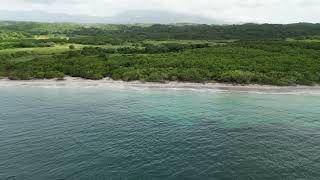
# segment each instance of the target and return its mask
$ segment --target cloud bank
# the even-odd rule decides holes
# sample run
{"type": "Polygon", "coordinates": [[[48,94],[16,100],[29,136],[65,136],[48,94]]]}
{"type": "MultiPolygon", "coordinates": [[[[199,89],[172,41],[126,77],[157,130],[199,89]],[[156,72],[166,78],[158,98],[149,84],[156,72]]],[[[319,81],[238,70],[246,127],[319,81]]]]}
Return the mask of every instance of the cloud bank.
{"type": "Polygon", "coordinates": [[[71,15],[84,15],[104,17],[109,17],[129,11],[148,11],[152,12],[159,11],[163,11],[175,13],[181,13],[209,18],[219,19],[231,22],[248,22],[271,23],[284,23],[309,22],[320,23],[320,0],[89,0],[9,0],[0,0],[1,3],[0,10],[19,11],[42,11],[50,13],[63,13],[71,15]]]}

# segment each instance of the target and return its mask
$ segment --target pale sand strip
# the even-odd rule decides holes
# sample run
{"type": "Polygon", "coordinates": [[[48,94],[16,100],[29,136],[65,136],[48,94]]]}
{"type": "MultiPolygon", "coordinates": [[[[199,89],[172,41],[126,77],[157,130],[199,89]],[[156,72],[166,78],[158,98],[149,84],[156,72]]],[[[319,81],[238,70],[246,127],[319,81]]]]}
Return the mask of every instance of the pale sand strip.
{"type": "Polygon", "coordinates": [[[102,80],[88,80],[80,78],[66,77],[65,80],[59,81],[53,79],[51,80],[46,79],[44,80],[29,80],[23,81],[21,80],[15,81],[4,78],[5,79],[0,79],[0,87],[22,86],[37,87],[46,87],[51,88],[68,87],[72,88],[77,87],[92,87],[129,89],[130,88],[153,89],[162,89],[185,90],[212,90],[231,91],[252,92],[285,93],[291,93],[295,94],[299,93],[316,94],[320,94],[320,86],[280,86],[258,85],[237,85],[218,83],[209,83],[203,84],[199,83],[179,82],[156,83],[150,82],[146,82],[132,81],[134,82],[117,81],[106,78],[102,80]]]}

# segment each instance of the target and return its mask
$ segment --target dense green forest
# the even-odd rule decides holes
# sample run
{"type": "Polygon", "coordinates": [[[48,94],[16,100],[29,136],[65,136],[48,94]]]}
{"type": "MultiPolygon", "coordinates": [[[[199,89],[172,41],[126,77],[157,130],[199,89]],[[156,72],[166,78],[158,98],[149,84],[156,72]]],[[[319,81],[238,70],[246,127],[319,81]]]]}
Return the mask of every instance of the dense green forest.
{"type": "Polygon", "coordinates": [[[277,24],[251,24],[218,26],[214,25],[147,25],[143,26],[137,25],[85,25],[65,23],[0,22],[0,77],[7,77],[13,80],[23,80],[53,78],[62,79],[66,76],[71,76],[97,80],[107,77],[117,80],[131,81],[136,80],[158,82],[174,81],[209,82],[220,82],[240,84],[304,85],[314,85],[320,83],[320,24],[313,24],[303,23],[283,25],[277,24]]]}

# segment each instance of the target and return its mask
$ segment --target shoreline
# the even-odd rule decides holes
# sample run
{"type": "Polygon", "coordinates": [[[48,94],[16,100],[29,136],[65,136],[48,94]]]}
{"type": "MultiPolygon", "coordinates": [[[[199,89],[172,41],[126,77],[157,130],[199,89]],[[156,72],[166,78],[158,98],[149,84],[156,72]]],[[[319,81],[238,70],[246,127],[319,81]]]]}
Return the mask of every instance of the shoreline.
{"type": "Polygon", "coordinates": [[[0,79],[0,87],[38,87],[57,88],[62,87],[69,88],[83,87],[87,88],[94,87],[100,88],[125,89],[146,89],[187,90],[207,90],[226,91],[249,92],[289,93],[295,93],[320,94],[320,86],[283,86],[261,85],[237,85],[221,83],[203,83],[181,82],[168,82],[164,83],[150,82],[146,82],[134,81],[130,82],[113,80],[108,78],[105,78],[101,80],[89,80],[80,78],[72,77],[65,77],[65,80],[46,79],[40,80],[10,80],[6,78],[0,79]]]}

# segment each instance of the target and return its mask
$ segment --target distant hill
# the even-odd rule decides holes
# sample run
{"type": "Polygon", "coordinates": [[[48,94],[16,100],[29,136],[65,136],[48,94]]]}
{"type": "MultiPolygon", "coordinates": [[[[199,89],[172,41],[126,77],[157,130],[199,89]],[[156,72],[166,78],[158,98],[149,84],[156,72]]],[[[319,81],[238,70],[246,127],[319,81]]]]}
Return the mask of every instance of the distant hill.
{"type": "Polygon", "coordinates": [[[45,22],[62,22],[85,23],[98,23],[121,24],[134,24],[138,23],[153,24],[162,24],[185,23],[208,24],[225,24],[225,22],[219,20],[198,16],[184,14],[171,12],[161,11],[127,11],[111,17],[99,17],[80,15],[72,15],[57,13],[50,13],[39,11],[23,11],[19,12],[15,11],[0,11],[0,20],[5,21],[22,21],[45,22]]]}

